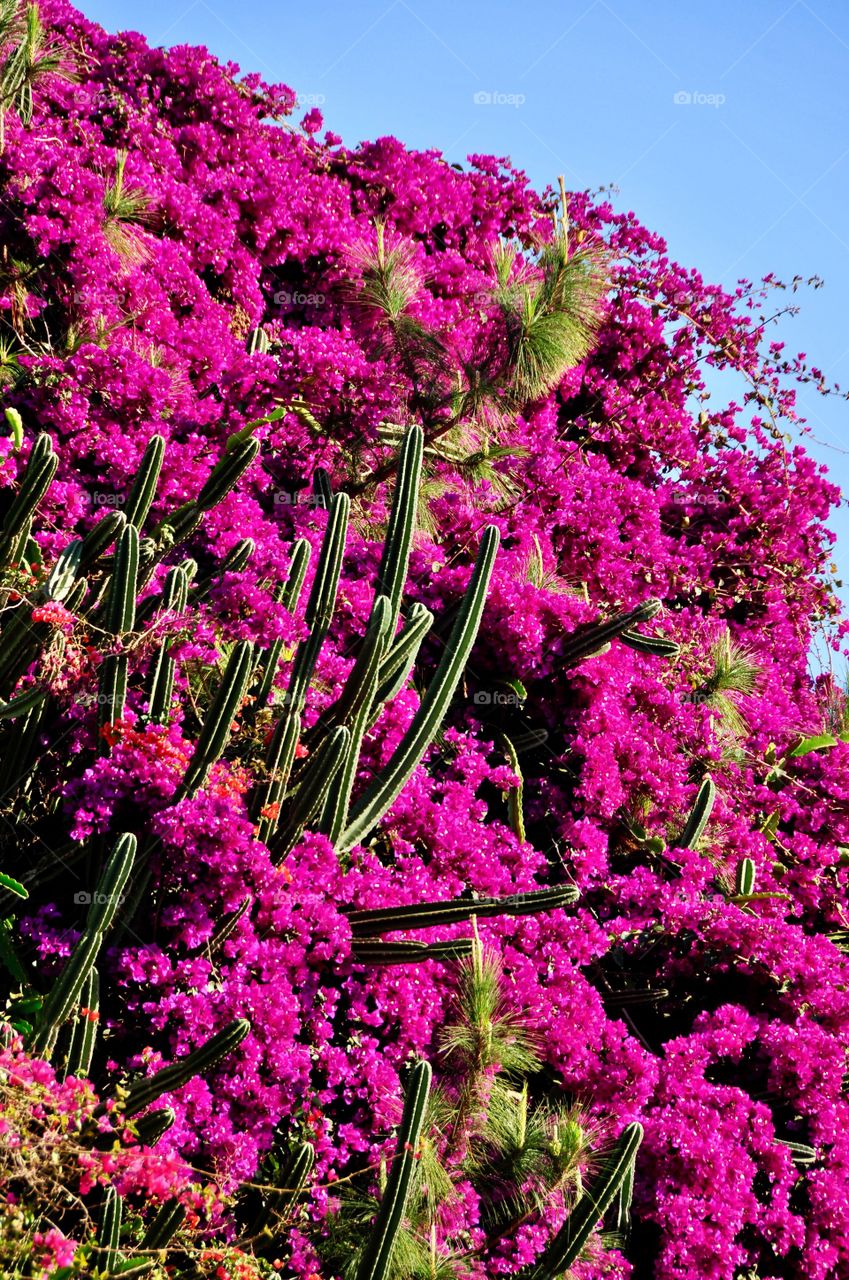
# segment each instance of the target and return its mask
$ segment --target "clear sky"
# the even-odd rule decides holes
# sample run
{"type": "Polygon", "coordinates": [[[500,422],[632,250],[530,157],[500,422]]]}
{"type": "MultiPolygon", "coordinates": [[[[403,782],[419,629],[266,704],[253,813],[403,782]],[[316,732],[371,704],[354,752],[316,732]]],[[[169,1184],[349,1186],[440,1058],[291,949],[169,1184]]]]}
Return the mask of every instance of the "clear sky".
{"type": "MultiPolygon", "coordinates": [[[[414,147],[438,147],[452,163],[474,152],[507,155],[541,188],[562,172],[573,189],[616,185],[615,203],[667,237],[672,255],[710,280],[731,287],[738,278],[822,276],[826,288],[800,295],[801,315],[783,323],[779,334],[792,352],[805,351],[830,379],[849,386],[849,4],[844,0],[442,0],[147,0],[77,0],[88,16],[113,30],[141,29],[152,44],[198,43],[247,69],[292,86],[349,143],[392,133],[414,147]]],[[[849,402],[802,390],[799,402],[815,437],[809,446],[849,494],[849,402]]],[[[849,584],[849,507],[844,505],[831,522],[838,535],[836,558],[843,579],[849,584]]]]}

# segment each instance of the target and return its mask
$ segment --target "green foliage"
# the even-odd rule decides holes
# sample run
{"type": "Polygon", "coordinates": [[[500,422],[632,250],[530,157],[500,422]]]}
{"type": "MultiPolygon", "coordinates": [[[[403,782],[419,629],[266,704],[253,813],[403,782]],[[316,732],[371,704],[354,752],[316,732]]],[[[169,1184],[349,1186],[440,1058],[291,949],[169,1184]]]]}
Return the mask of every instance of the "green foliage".
{"type": "Polygon", "coordinates": [[[739,706],[739,699],[756,692],[761,670],[749,649],[734,642],[727,627],[711,647],[710,654],[711,668],[706,677],[698,686],[692,697],[715,712],[721,724],[733,735],[742,735],[747,729],[745,718],[739,706]]]}
{"type": "Polygon", "coordinates": [[[616,1194],[621,1225],[627,1226],[636,1146],[631,1129],[602,1160],[600,1171],[586,1192],[584,1176],[593,1159],[593,1144],[578,1109],[533,1093],[540,1062],[536,1045],[525,1029],[525,1019],[508,1008],[500,963],[474,939],[470,956],[462,962],[454,1010],[441,1037],[442,1082],[432,1088],[428,1064],[416,1063],[410,1068],[404,1108],[390,1168],[381,1167],[377,1189],[349,1184],[329,1221],[321,1252],[331,1271],[347,1280],[459,1280],[481,1265],[524,1225],[556,1206],[567,1219],[540,1259],[540,1275],[561,1274],[547,1269],[557,1254],[579,1256],[616,1194]],[[471,1182],[481,1202],[484,1242],[471,1249],[466,1235],[451,1231],[451,1207],[462,1185],[471,1182]]]}
{"type": "Polygon", "coordinates": [[[556,1280],[579,1259],[597,1225],[604,1216],[623,1184],[632,1178],[633,1167],[643,1135],[642,1125],[635,1123],[627,1126],[560,1230],[534,1265],[522,1273],[522,1280],[556,1280]]]}

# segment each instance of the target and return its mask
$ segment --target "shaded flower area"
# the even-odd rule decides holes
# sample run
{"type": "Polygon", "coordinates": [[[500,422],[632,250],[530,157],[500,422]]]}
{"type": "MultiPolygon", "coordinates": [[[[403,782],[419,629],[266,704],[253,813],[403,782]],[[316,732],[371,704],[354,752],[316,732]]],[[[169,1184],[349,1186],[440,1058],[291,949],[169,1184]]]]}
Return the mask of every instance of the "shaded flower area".
{"type": "Polygon", "coordinates": [[[823,376],[769,337],[782,281],[741,282],[731,295],[671,260],[663,239],[597,194],[534,189],[506,159],[472,155],[464,168],[386,137],[349,150],[313,108],[299,121],[296,94],[189,46],[152,50],[138,33],[108,34],[62,0],[0,3],[0,397],[0,955],[5,1042],[0,1055],[0,1262],[9,1276],[289,1277],[294,1280],[576,1276],[577,1280],[830,1280],[849,1275],[849,1109],[844,1082],[849,1034],[849,709],[837,680],[810,670],[812,645],[838,654],[843,634],[825,523],[839,493],[801,445],[794,387],[823,376]]]}

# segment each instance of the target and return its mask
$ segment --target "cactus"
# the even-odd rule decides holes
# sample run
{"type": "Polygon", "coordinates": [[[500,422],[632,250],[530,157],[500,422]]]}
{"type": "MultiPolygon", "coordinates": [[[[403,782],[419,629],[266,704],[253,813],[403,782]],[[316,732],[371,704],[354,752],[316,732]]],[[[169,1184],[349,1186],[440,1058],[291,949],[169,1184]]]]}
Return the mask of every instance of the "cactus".
{"type": "Polygon", "coordinates": [[[253,663],[253,644],[243,640],[234,647],[217,690],[206,715],[192,756],[178,792],[178,798],[194,794],[203,782],[212,766],[220,757],[229,739],[234,718],[239,709],[246,690],[253,663]]]}
{"type": "Polygon", "coordinates": [[[302,712],[308,686],[322,645],[326,637],[332,618],[341,570],[351,503],[346,494],[338,494],[331,500],[329,517],[319,557],[317,568],[306,611],[305,620],[310,633],[299,646],[293,663],[286,698],[287,706],[297,711],[302,712]]]}
{"type": "MultiPolygon", "coordinates": [[[[290,613],[294,613],[302,588],[311,552],[310,544],[304,539],[300,539],[293,546],[289,572],[286,582],[276,598],[290,613]]],[[[276,640],[259,656],[258,664],[262,669],[262,675],[255,699],[257,707],[263,707],[270,697],[276,677],[283,648],[283,640],[276,640]]]]}
{"type": "Polygon", "coordinates": [[[251,330],[246,339],[246,350],[248,354],[256,354],[254,353],[266,354],[270,348],[270,339],[264,327],[260,326],[251,330]]]}
{"type": "Polygon", "coordinates": [[[700,787],[692,810],[679,837],[675,843],[682,849],[694,849],[697,845],[705,830],[715,802],[716,794],[716,788],[710,775],[706,774],[700,787]]]}
{"type": "Polygon", "coordinates": [[[406,682],[421,644],[433,624],[433,614],[421,604],[415,603],[411,608],[403,628],[390,645],[382,661],[380,669],[380,679],[372,707],[372,723],[377,716],[383,704],[393,698],[406,682]]]}
{"type": "Polygon", "coordinates": [[[124,508],[124,513],[127,523],[134,526],[137,530],[141,530],[149,513],[155,494],[164,457],[165,441],[161,435],[154,435],[149,441],[124,508]]]}
{"type": "Polygon", "coordinates": [[[629,1231],[631,1224],[631,1208],[633,1196],[634,1178],[634,1161],[628,1165],[616,1196],[616,1209],[614,1225],[614,1229],[620,1238],[624,1237],[629,1231]]]}
{"type": "Polygon", "coordinates": [[[266,756],[266,763],[271,780],[257,791],[252,808],[252,816],[258,823],[258,837],[268,843],[277,826],[279,808],[286,791],[301,731],[301,716],[299,712],[289,709],[282,715],[276,724],[266,756]]]}
{"type": "MultiPolygon", "coordinates": [[[[117,539],[108,596],[103,611],[103,625],[113,636],[121,637],[135,626],[136,593],[138,588],[139,544],[138,531],[134,525],[126,523],[117,539]]],[[[122,652],[107,654],[100,668],[98,702],[100,727],[122,719],[125,704],[128,678],[128,656],[122,652]]],[[[108,751],[108,744],[104,741],[101,748],[108,751]]]]}
{"type": "Polygon", "coordinates": [[[808,1166],[816,1162],[817,1156],[816,1150],[808,1145],[785,1139],[776,1138],[776,1143],[787,1149],[794,1164],[799,1167],[808,1166]]]}
{"type": "MultiPolygon", "coordinates": [[[[147,680],[148,707],[147,718],[150,723],[161,724],[166,723],[170,709],[176,666],[168,651],[168,641],[161,644],[151,665],[147,680]]],[[[188,593],[188,577],[184,568],[176,566],[166,576],[160,604],[163,610],[170,612],[182,612],[186,605],[188,593]]]]}
{"type": "Polygon", "coordinates": [[[618,637],[622,643],[638,652],[664,658],[673,659],[680,653],[680,646],[673,640],[659,636],[647,636],[631,629],[623,631],[618,637]]]}
{"type": "MultiPolygon", "coordinates": [[[[198,527],[204,514],[220,503],[235,486],[259,453],[259,442],[251,436],[244,437],[238,432],[228,440],[223,455],[215,465],[196,499],[190,500],[160,522],[153,531],[152,538],[156,548],[155,557],[160,556],[182,541],[198,527]]],[[[253,429],[255,424],[251,423],[248,428],[253,429]]]]}
{"type": "Polygon", "coordinates": [[[402,442],[397,465],[397,477],[382,559],[378,573],[377,593],[388,597],[390,610],[389,635],[394,635],[408,569],[410,551],[415,531],[424,442],[423,430],[415,424],[408,429],[402,442]]]}
{"type": "Polygon", "coordinates": [[[397,1235],[402,1225],[414,1171],[432,1079],[432,1071],[429,1062],[421,1061],[413,1067],[407,1090],[403,1115],[398,1132],[396,1150],[390,1169],[376,1220],[356,1273],[356,1280],[387,1280],[397,1235]]]}
{"type": "Polygon", "coordinates": [[[607,620],[582,626],[565,638],[562,653],[563,661],[569,666],[573,666],[589,657],[603,652],[614,639],[622,637],[623,632],[630,632],[635,625],[649,620],[657,614],[661,607],[661,602],[655,599],[651,599],[633,609],[618,614],[607,620]]]}
{"type": "Polygon", "coordinates": [[[362,741],[371,713],[392,618],[390,601],[384,596],[378,596],[375,601],[369,625],[357,659],[339,698],[331,708],[328,718],[332,722],[342,722],[349,730],[350,738],[340,776],[328,797],[321,829],[325,831],[333,843],[337,841],[346,823],[352,789],[359,760],[362,741]]]}
{"type": "Polygon", "coordinates": [[[97,969],[92,967],[83,984],[79,998],[81,1006],[72,1026],[71,1037],[66,1061],[65,1075],[80,1078],[86,1077],[90,1070],[97,1034],[99,1014],[99,977],[97,969]]]}
{"type": "Polygon", "coordinates": [[[48,1057],[61,1028],[77,1002],[95,964],[106,932],[111,924],[134,861],[137,843],[134,835],[128,833],[120,836],[105,866],[90,904],[81,936],[60,976],[45,1002],[39,1027],[32,1040],[32,1051],[48,1057]]]}
{"type": "Polygon", "coordinates": [[[0,705],[0,720],[7,719],[15,719],[40,706],[47,695],[44,689],[36,685],[31,687],[7,702],[0,705]]]}
{"type": "Polygon", "coordinates": [[[95,524],[82,540],[80,567],[82,572],[94,565],[101,556],[116,539],[127,522],[124,512],[115,510],[107,513],[95,524]]]}
{"type": "Polygon", "coordinates": [[[597,1224],[604,1216],[625,1181],[633,1176],[633,1166],[643,1135],[642,1125],[633,1122],[626,1127],[597,1175],[573,1208],[563,1226],[549,1243],[535,1263],[521,1273],[522,1280],[556,1280],[577,1261],[597,1224]]]}
{"type": "Polygon", "coordinates": [[[78,575],[82,560],[83,540],[78,539],[71,542],[60,554],[39,597],[43,599],[60,602],[66,599],[74,584],[78,575]]]}
{"type": "Polygon", "coordinates": [[[123,1200],[112,1185],[106,1189],[100,1228],[98,1234],[98,1252],[102,1255],[102,1269],[108,1275],[116,1266],[118,1259],[118,1249],[123,1213],[123,1200]]]}
{"type": "Polygon", "coordinates": [[[138,1119],[135,1123],[136,1133],[140,1144],[150,1147],[155,1146],[160,1139],[173,1125],[176,1119],[176,1113],[172,1108],[166,1107],[153,1110],[138,1119]]]}
{"type": "Polygon", "coordinates": [[[49,489],[58,466],[58,459],[53,450],[52,440],[48,434],[42,433],[35,440],[17,493],[0,526],[0,566],[16,558],[11,552],[20,545],[21,536],[28,537],[30,521],[38,505],[49,489]]]}
{"type": "Polygon", "coordinates": [[[751,858],[747,857],[742,859],[738,865],[735,877],[735,897],[748,897],[754,893],[756,878],[755,865],[751,858]]]}
{"type": "Polygon", "coordinates": [[[507,736],[502,736],[502,740],[511,770],[519,780],[517,785],[510,788],[508,795],[508,811],[509,825],[519,840],[524,841],[526,837],[523,810],[523,799],[524,783],[517,752],[513,743],[507,736]]]}
{"type": "Polygon", "coordinates": [[[250,538],[245,538],[236,542],[221,563],[212,567],[209,571],[199,576],[194,580],[190,593],[191,602],[195,603],[205,598],[216,580],[220,580],[226,572],[242,572],[250,560],[255,549],[255,542],[250,538]]]}
{"type": "Polygon", "coordinates": [[[124,1116],[130,1118],[165,1094],[173,1092],[181,1087],[194,1077],[205,1073],[239,1045],[250,1031],[250,1023],[245,1019],[236,1019],[207,1040],[203,1045],[166,1067],[162,1068],[151,1076],[140,1079],[131,1084],[120,1106],[124,1116]]]}
{"type": "MultiPolygon", "coordinates": [[[[269,1233],[270,1225],[287,1221],[304,1189],[315,1162],[315,1150],[310,1142],[300,1142],[289,1159],[275,1172],[274,1183],[265,1187],[263,1200],[250,1226],[249,1233],[251,1237],[269,1233]]],[[[271,1163],[267,1158],[266,1166],[271,1163]]]]}
{"type": "Polygon", "coordinates": [[[269,841],[269,849],[274,863],[278,864],[294,846],[311,819],[320,812],[336,775],[342,767],[351,744],[351,733],[345,726],[338,726],[324,740],[310,759],[297,790],[289,802],[286,821],[269,841]]]}
{"type": "Polygon", "coordinates": [[[410,940],[399,942],[387,942],[377,938],[354,938],[351,944],[351,957],[356,963],[371,966],[381,966],[422,962],[426,960],[442,961],[459,959],[471,955],[473,944],[471,939],[466,938],[428,944],[410,940]]]}
{"type": "Polygon", "coordinates": [[[151,1251],[165,1249],[184,1222],[186,1217],[186,1209],[177,1199],[171,1198],[164,1202],[145,1233],[140,1244],[140,1249],[151,1251]]]}
{"type": "Polygon", "coordinates": [[[484,533],[474,570],[456,621],[435,674],[405,735],[386,767],[353,807],[349,824],[339,838],[339,847],[345,851],[364,838],[390,807],[425,753],[442,721],[466,663],[479,627],[499,540],[496,526],[489,526],[484,533]]]}
{"type": "Polygon", "coordinates": [[[576,900],[579,892],[572,886],[565,885],[499,898],[491,897],[475,899],[459,898],[445,901],[368,910],[348,910],[346,914],[354,938],[399,930],[414,930],[458,923],[477,917],[509,916],[514,918],[560,908],[576,900]]]}

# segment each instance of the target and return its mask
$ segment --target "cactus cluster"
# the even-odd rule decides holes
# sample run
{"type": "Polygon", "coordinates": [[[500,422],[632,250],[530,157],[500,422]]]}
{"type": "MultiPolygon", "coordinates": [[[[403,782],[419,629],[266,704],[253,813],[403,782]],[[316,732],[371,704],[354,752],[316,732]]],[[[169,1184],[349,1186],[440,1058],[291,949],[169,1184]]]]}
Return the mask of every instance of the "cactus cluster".
{"type": "MultiPolygon", "coordinates": [[[[403,438],[387,532],[371,612],[352,667],[336,699],[304,730],[310,684],[334,615],[350,514],[349,497],[331,492],[324,475],[316,483],[328,516],[305,613],[307,633],[292,656],[284,691],[277,693],[284,647],[278,641],[262,649],[247,640],[234,644],[208,700],[174,802],[196,796],[229,746],[237,715],[252,723],[270,704],[273,718],[263,769],[250,802],[256,824],[275,864],[282,863],[308,827],[326,834],[342,859],[378,825],[427,751],[445,717],[477,634],[498,545],[497,529],[485,531],[472,576],[417,712],[382,770],[357,794],[358,767],[363,740],[376,724],[383,707],[406,684],[434,618],[429,609],[403,601],[421,480],[423,435],[414,425],[403,438]]],[[[98,676],[99,752],[112,751],[111,726],[123,719],[132,688],[144,723],[165,727],[173,714],[177,665],[166,640],[158,643],[145,669],[136,670],[133,636],[158,615],[179,615],[204,598],[217,574],[246,565],[254,547],[248,538],[236,544],[220,568],[200,574],[191,559],[165,566],[159,591],[144,595],[157,564],[197,528],[205,513],[228,492],[256,455],[256,441],[244,430],[235,436],[199,494],[145,533],[164,457],[164,440],[154,436],[146,450],[122,511],[112,511],[63,551],[35,594],[35,602],[59,602],[104,637],[98,676]]],[[[21,990],[16,1012],[32,1053],[57,1060],[66,1077],[90,1073],[95,1060],[102,980],[98,964],[111,932],[129,929],[148,892],[153,841],[125,831],[105,856],[99,839],[82,851],[95,876],[79,938],[49,992],[34,991],[15,953],[12,926],[0,940],[0,957],[21,990]]],[[[3,580],[9,601],[0,626],[0,668],[7,699],[0,712],[11,790],[25,791],[38,767],[37,738],[49,714],[52,694],[40,674],[40,655],[54,635],[49,622],[30,624],[33,598],[13,599],[16,559],[31,557],[31,520],[55,473],[56,459],[47,436],[39,436],[2,524],[3,580]]],[[[426,942],[404,935],[499,916],[520,917],[561,908],[578,897],[570,884],[499,897],[471,896],[370,910],[344,909],[351,932],[351,961],[366,966],[470,962],[478,946],[471,935],[426,942]]],[[[211,1070],[250,1033],[250,1021],[238,1017],[175,1062],[117,1088],[97,1114],[133,1126],[134,1140],[153,1147],[174,1121],[175,1111],[156,1102],[211,1070]]],[[[432,1068],[423,1062],[413,1069],[396,1151],[358,1272],[360,1280],[387,1277],[415,1174],[415,1153],[427,1110],[432,1068]]],[[[121,1197],[109,1192],[90,1254],[104,1274],[143,1274],[151,1265],[142,1255],[165,1249],[180,1232],[186,1212],[179,1202],[164,1203],[132,1253],[125,1248],[121,1197]]],[[[252,1230],[271,1239],[306,1187],[314,1155],[304,1141],[274,1166],[275,1178],[255,1200],[252,1230]]],[[[16,907],[53,874],[43,864],[0,879],[12,924],[16,907]]],[[[289,574],[276,597],[290,612],[297,608],[311,555],[307,540],[293,545],[289,574]]],[[[653,605],[591,630],[574,651],[587,654],[656,610],[653,605]]],[[[221,923],[208,951],[215,956],[252,904],[250,896],[221,923]]]]}

